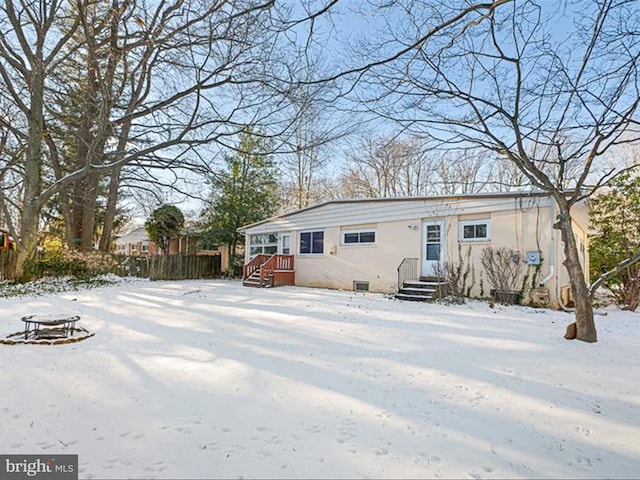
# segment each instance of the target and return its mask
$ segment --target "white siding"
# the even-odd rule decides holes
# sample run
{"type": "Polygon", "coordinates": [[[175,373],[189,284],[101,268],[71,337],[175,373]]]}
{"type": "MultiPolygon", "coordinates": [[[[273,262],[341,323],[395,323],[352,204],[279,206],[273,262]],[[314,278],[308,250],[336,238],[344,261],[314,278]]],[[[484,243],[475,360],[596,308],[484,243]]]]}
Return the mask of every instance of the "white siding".
{"type": "Polygon", "coordinates": [[[542,207],[549,205],[549,197],[504,197],[488,196],[466,198],[387,200],[332,202],[271,219],[263,223],[244,229],[244,234],[266,233],[307,229],[354,226],[371,223],[413,220],[417,218],[448,217],[455,215],[467,215],[490,212],[507,211],[522,208],[526,209],[538,205],[542,207]]]}

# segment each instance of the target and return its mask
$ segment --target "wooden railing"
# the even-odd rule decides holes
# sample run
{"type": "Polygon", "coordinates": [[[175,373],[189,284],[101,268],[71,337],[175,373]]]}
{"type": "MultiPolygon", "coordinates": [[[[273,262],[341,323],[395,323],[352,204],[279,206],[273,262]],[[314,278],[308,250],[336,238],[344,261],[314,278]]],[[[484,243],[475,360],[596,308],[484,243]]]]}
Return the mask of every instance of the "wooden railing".
{"type": "Polygon", "coordinates": [[[264,285],[267,280],[274,286],[283,285],[294,285],[295,281],[294,262],[294,255],[285,255],[275,254],[270,256],[265,254],[259,254],[244,266],[243,279],[244,281],[255,272],[259,270],[260,278],[260,286],[264,285]]]}
{"type": "MultiPolygon", "coordinates": [[[[276,255],[274,255],[269,258],[263,263],[260,269],[260,285],[265,285],[264,281],[273,274],[273,271],[276,264],[276,255]]],[[[274,278],[271,276],[271,281],[274,278]]]]}
{"type": "Polygon", "coordinates": [[[293,284],[293,279],[292,275],[294,270],[294,259],[293,255],[279,255],[277,254],[270,257],[267,261],[263,263],[260,269],[260,284],[264,285],[265,280],[270,279],[272,287],[284,284],[293,284]],[[288,280],[290,276],[292,280],[288,280]]]}
{"type": "Polygon", "coordinates": [[[405,281],[415,280],[419,278],[418,271],[418,258],[404,258],[400,264],[397,269],[398,273],[398,289],[402,288],[405,281]]]}
{"type": "Polygon", "coordinates": [[[276,264],[274,270],[294,270],[294,255],[276,255],[276,264]]]}
{"type": "Polygon", "coordinates": [[[258,254],[243,267],[243,280],[247,279],[250,276],[262,266],[262,264],[270,258],[270,255],[264,254],[258,254]]]}

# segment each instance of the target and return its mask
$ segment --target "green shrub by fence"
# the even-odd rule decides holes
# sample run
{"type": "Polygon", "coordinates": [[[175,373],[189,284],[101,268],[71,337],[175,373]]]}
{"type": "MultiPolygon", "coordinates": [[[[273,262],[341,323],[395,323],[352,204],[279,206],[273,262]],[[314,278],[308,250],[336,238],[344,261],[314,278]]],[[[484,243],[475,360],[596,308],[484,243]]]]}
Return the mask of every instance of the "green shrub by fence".
{"type": "MultiPolygon", "coordinates": [[[[28,265],[28,275],[33,278],[41,278],[47,276],[90,276],[111,273],[120,276],[130,276],[155,280],[181,280],[219,277],[221,272],[221,255],[169,255],[141,256],[137,257],[113,254],[107,254],[101,255],[94,252],[87,254],[76,252],[72,253],[44,255],[28,265]]],[[[0,251],[0,280],[11,280],[15,279],[16,252],[0,251]]]]}

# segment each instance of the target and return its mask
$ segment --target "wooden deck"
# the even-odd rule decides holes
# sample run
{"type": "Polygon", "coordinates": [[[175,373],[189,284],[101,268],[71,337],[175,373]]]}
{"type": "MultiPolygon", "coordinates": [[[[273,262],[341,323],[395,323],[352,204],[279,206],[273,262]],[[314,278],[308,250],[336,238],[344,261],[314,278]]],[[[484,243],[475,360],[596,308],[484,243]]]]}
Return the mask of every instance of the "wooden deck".
{"type": "Polygon", "coordinates": [[[277,254],[271,255],[259,254],[244,266],[243,271],[243,285],[260,288],[281,286],[286,285],[295,285],[294,256],[277,254]]]}

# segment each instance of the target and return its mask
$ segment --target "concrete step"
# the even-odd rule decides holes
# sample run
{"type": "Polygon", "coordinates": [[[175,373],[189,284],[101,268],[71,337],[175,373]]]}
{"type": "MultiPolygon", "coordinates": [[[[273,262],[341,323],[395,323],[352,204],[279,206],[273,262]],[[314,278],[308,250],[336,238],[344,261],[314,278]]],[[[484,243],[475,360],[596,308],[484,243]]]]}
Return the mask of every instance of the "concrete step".
{"type": "Polygon", "coordinates": [[[405,281],[403,285],[407,286],[439,286],[445,285],[445,282],[437,281],[412,280],[408,281],[405,281]]]}
{"type": "Polygon", "coordinates": [[[423,282],[427,282],[444,283],[444,279],[439,277],[431,276],[421,276],[419,280],[423,282]]]}
{"type": "Polygon", "coordinates": [[[432,295],[436,293],[438,289],[434,288],[410,288],[404,287],[399,290],[399,293],[413,295],[432,295]]]}
{"type": "Polygon", "coordinates": [[[418,295],[410,294],[398,293],[394,295],[396,299],[408,301],[429,302],[433,301],[433,296],[429,295],[418,295]]]}

